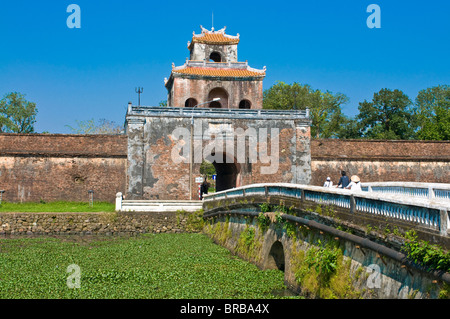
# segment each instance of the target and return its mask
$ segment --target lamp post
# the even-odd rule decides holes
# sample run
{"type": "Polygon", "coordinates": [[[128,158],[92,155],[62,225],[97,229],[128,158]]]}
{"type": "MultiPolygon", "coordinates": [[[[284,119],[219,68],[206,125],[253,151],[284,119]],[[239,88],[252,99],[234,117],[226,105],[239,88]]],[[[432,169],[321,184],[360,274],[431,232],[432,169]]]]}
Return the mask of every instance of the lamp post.
{"type": "Polygon", "coordinates": [[[189,196],[190,200],[192,200],[192,184],[193,156],[193,151],[194,147],[193,138],[194,117],[194,109],[198,106],[221,100],[219,99],[221,98],[214,98],[213,100],[205,102],[198,104],[193,107],[192,108],[191,120],[190,141],[190,152],[189,173],[189,191],[190,195],[189,196]]]}

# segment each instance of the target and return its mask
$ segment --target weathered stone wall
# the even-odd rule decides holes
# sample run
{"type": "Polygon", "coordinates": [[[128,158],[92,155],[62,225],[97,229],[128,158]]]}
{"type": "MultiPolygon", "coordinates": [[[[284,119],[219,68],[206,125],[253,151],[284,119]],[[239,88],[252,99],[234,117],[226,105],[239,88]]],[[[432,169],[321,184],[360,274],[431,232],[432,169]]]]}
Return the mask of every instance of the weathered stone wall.
{"type": "MultiPolygon", "coordinates": [[[[210,91],[216,88],[223,88],[227,93],[227,97],[222,97],[220,103],[222,104],[222,108],[238,108],[240,101],[245,99],[250,101],[252,109],[262,109],[263,85],[263,81],[258,79],[252,80],[247,79],[241,80],[237,79],[229,80],[223,80],[217,81],[192,77],[182,76],[177,75],[173,80],[173,84],[168,93],[168,105],[175,107],[184,107],[187,99],[192,98],[196,99],[198,103],[202,103],[211,100],[210,91]]],[[[199,107],[208,107],[208,105],[203,105],[199,107]]]]}
{"type": "MultiPolygon", "coordinates": [[[[217,173],[217,186],[221,183],[234,183],[234,187],[242,185],[277,181],[292,183],[309,183],[311,174],[310,167],[310,139],[309,120],[291,115],[278,119],[255,115],[244,117],[230,112],[229,114],[209,114],[195,117],[193,132],[194,154],[192,171],[193,177],[200,176],[200,166],[203,160],[220,163],[219,158],[227,165],[216,166],[216,171],[223,168],[223,174],[217,173]],[[257,155],[256,161],[250,159],[250,150],[257,155]],[[215,147],[213,140],[222,144],[222,149],[215,147]],[[218,156],[208,156],[213,153],[218,156]],[[275,134],[279,133],[278,140],[275,134]]],[[[154,113],[142,114],[138,113],[127,115],[128,154],[129,158],[127,199],[189,199],[189,148],[181,148],[190,142],[191,115],[180,112],[176,117],[163,110],[155,110],[154,113]]],[[[197,198],[198,186],[192,178],[192,198],[197,198]]]]}
{"type": "Polygon", "coordinates": [[[336,185],[342,170],[346,170],[348,176],[357,174],[363,182],[394,181],[428,182],[433,183],[450,183],[450,141],[392,141],[370,140],[357,140],[317,139],[311,141],[312,174],[311,185],[322,185],[328,175],[336,185]]]}
{"type": "MultiPolygon", "coordinates": [[[[148,192],[153,187],[156,194],[171,194],[170,198],[187,198],[189,179],[189,164],[181,163],[176,166],[172,165],[170,150],[177,142],[170,139],[171,130],[163,125],[151,128],[152,133],[146,133],[144,140],[144,122],[134,127],[133,136],[115,135],[13,134],[0,134],[0,190],[4,189],[3,200],[14,202],[27,201],[52,201],[57,200],[84,201],[88,199],[87,190],[94,189],[95,200],[114,202],[116,192],[125,193],[134,188],[143,192],[143,181],[148,192]],[[145,171],[145,178],[131,180],[127,188],[127,164],[131,175],[144,174],[144,167],[148,167],[151,163],[156,163],[155,169],[145,171]],[[159,138],[156,138],[158,130],[162,130],[159,138]]],[[[284,124],[280,131],[280,149],[281,158],[278,172],[274,175],[261,175],[261,164],[242,165],[239,180],[240,185],[261,182],[289,182],[300,183],[308,179],[310,173],[311,185],[322,185],[327,176],[331,176],[333,181],[337,183],[341,170],[346,170],[349,175],[356,174],[360,176],[363,182],[388,181],[406,181],[450,183],[450,141],[373,141],[351,140],[313,140],[309,143],[309,129],[302,127],[295,127],[296,142],[292,142],[293,136],[292,126],[284,124]],[[307,155],[309,147],[311,152],[310,158],[311,172],[304,171],[303,165],[309,161],[307,155]]],[[[199,173],[199,164],[194,164],[194,172],[199,173]]],[[[179,126],[186,126],[189,119],[185,119],[179,126]]],[[[197,190],[193,187],[194,199],[197,190]]],[[[242,120],[243,129],[247,127],[242,120]]]]}
{"type": "Polygon", "coordinates": [[[35,235],[126,235],[142,233],[162,233],[166,232],[175,233],[186,231],[187,220],[187,216],[175,212],[127,213],[119,213],[0,213],[0,236],[35,235]]]}
{"type": "Polygon", "coordinates": [[[114,202],[117,191],[125,192],[126,182],[126,170],[127,160],[126,153],[127,137],[122,135],[73,135],[51,134],[0,134],[0,189],[5,190],[3,200],[12,202],[33,201],[88,201],[88,190],[94,190],[94,200],[114,202]]]}
{"type": "Polygon", "coordinates": [[[233,253],[255,264],[262,269],[279,269],[285,272],[285,284],[293,290],[310,298],[341,299],[433,299],[438,298],[441,291],[444,287],[444,283],[430,273],[416,268],[412,268],[369,249],[360,247],[354,243],[308,227],[291,223],[289,227],[276,222],[271,222],[267,229],[263,229],[256,218],[231,215],[210,217],[205,224],[204,232],[217,243],[228,249],[233,253]],[[322,263],[333,262],[336,268],[328,277],[324,276],[324,271],[316,268],[319,259],[322,263]],[[329,259],[334,253],[337,259],[329,259]]]}

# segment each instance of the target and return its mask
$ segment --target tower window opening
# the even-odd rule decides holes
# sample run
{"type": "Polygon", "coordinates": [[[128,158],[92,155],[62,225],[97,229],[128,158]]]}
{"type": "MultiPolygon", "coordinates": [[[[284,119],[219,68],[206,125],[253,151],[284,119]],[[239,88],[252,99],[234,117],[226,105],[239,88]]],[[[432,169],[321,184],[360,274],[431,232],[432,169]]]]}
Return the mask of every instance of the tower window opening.
{"type": "Polygon", "coordinates": [[[185,102],[185,107],[193,107],[198,104],[197,100],[193,98],[188,98],[185,102]]]}
{"type": "Polygon", "coordinates": [[[245,100],[241,100],[239,104],[239,108],[242,109],[250,109],[251,107],[251,102],[247,100],[243,99],[245,100]]]}
{"type": "Polygon", "coordinates": [[[222,62],[222,58],[220,53],[218,52],[212,52],[209,57],[211,61],[216,62],[222,62]]]}

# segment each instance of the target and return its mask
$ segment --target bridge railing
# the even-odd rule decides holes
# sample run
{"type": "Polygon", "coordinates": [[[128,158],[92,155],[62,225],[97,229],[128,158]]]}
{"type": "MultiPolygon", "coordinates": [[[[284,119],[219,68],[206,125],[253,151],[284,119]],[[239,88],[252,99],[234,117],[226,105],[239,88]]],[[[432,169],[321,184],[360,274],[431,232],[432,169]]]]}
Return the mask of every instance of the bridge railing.
{"type": "Polygon", "coordinates": [[[419,198],[425,198],[432,199],[434,198],[440,200],[450,201],[450,184],[440,183],[426,183],[404,182],[373,182],[369,183],[362,183],[362,190],[368,192],[381,193],[385,194],[398,195],[404,195],[419,198]]]}
{"type": "Polygon", "coordinates": [[[391,218],[397,219],[434,230],[439,231],[441,235],[447,235],[450,223],[449,219],[450,203],[440,202],[426,198],[415,198],[407,196],[387,196],[383,194],[378,194],[374,192],[353,192],[349,190],[296,184],[278,183],[271,183],[269,184],[254,184],[206,195],[204,197],[204,203],[224,199],[242,197],[253,195],[267,196],[279,195],[314,202],[321,204],[332,205],[348,209],[353,213],[357,212],[391,218]]]}

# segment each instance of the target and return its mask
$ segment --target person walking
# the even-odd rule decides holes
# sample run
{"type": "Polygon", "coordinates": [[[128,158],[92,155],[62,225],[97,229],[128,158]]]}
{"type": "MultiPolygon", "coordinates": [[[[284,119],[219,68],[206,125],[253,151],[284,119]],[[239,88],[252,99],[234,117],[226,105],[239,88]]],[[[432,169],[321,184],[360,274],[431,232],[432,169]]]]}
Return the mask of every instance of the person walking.
{"type": "Polygon", "coordinates": [[[344,188],[345,188],[349,185],[350,181],[345,171],[341,171],[341,176],[338,183],[337,187],[344,188]]]}

